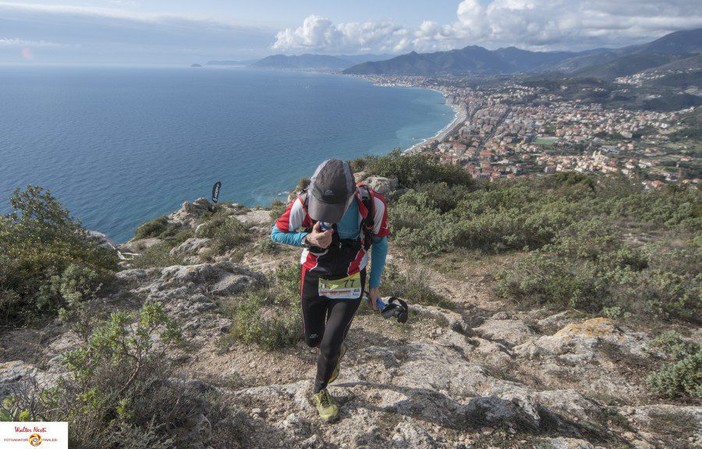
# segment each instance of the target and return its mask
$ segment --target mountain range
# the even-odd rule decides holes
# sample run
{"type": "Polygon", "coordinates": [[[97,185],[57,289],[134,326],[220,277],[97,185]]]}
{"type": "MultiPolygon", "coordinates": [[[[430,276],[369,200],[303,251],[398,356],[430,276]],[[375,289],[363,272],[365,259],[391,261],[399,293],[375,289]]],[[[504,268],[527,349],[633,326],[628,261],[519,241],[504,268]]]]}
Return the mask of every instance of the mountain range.
{"type": "Polygon", "coordinates": [[[702,28],[673,32],[649,43],[614,49],[601,48],[578,52],[559,51],[537,52],[510,47],[491,50],[475,45],[448,51],[425,53],[414,52],[394,57],[387,55],[333,55],[313,54],[291,55],[272,55],[259,60],[239,61],[210,61],[206,64],[212,66],[224,65],[286,70],[319,70],[341,72],[345,74],[411,76],[462,75],[490,75],[528,73],[556,73],[609,80],[642,72],[661,70],[683,70],[693,69],[702,71],[702,28]]]}
{"type": "Polygon", "coordinates": [[[441,75],[482,74],[502,74],[540,72],[562,72],[576,75],[610,79],[673,64],[679,69],[692,68],[701,68],[697,55],[702,53],[702,29],[674,32],[647,44],[626,47],[618,49],[597,49],[580,52],[534,52],[513,47],[490,50],[477,46],[470,46],[457,50],[421,54],[414,52],[382,61],[367,61],[343,70],[345,74],[430,76],[441,75]]]}

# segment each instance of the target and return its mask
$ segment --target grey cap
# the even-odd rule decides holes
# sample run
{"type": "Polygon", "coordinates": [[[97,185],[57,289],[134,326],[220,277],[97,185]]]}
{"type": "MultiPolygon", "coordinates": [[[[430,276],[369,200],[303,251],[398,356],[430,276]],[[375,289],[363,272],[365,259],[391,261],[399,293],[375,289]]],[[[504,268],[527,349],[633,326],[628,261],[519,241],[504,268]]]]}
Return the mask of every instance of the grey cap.
{"type": "Polygon", "coordinates": [[[308,213],[313,220],[331,223],[338,223],[344,214],[348,200],[354,193],[356,189],[353,174],[348,163],[340,160],[331,159],[323,162],[318,166],[311,180],[308,190],[308,213]]]}

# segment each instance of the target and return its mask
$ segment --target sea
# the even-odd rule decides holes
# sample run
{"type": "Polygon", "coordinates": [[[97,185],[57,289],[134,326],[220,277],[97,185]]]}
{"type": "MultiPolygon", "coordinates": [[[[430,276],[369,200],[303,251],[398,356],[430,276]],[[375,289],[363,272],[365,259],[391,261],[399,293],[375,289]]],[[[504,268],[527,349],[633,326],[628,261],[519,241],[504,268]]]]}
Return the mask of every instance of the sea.
{"type": "Polygon", "coordinates": [[[130,239],[140,224],[178,209],[183,202],[210,196],[214,182],[221,181],[220,202],[234,202],[250,206],[267,206],[275,199],[284,200],[301,177],[310,176],[321,161],[330,158],[351,160],[361,156],[386,154],[395,148],[405,149],[434,135],[451,122],[455,114],[439,92],[424,89],[377,86],[359,78],[330,74],[270,71],[235,68],[44,66],[40,67],[0,66],[0,214],[10,212],[9,199],[15,189],[37,184],[49,190],[86,228],[103,232],[118,243],[130,239]]]}

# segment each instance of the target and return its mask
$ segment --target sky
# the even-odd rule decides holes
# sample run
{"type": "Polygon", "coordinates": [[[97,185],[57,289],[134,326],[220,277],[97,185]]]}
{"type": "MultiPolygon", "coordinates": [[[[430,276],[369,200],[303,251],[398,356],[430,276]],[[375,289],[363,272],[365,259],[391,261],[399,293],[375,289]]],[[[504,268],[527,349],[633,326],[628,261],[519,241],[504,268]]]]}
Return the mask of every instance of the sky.
{"type": "Polygon", "coordinates": [[[0,1],[0,64],[80,63],[163,64],[203,63],[212,60],[251,60],[274,54],[396,54],[439,51],[478,45],[491,49],[510,46],[537,51],[562,50],[576,51],[605,47],[614,48],[647,42],[677,30],[702,28],[702,6],[699,0],[357,0],[352,2],[323,0],[27,0],[0,1]]]}

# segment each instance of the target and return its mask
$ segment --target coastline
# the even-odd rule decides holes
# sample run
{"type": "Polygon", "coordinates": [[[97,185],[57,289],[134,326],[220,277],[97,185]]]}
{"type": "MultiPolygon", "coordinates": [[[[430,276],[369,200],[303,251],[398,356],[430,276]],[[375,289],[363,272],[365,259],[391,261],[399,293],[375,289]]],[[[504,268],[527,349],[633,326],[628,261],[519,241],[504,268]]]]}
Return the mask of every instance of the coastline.
{"type": "Polygon", "coordinates": [[[414,85],[413,83],[393,82],[388,83],[370,76],[356,75],[349,76],[360,78],[365,80],[376,86],[424,89],[438,92],[443,96],[446,104],[455,110],[455,114],[453,120],[434,135],[424,139],[401,151],[404,154],[410,154],[420,152],[422,148],[434,141],[442,142],[451,134],[457,130],[468,118],[467,106],[449,102],[449,93],[446,92],[439,88],[414,85]]]}
{"type": "MultiPolygon", "coordinates": [[[[454,109],[455,113],[454,119],[446,126],[435,135],[415,144],[409,148],[402,151],[405,154],[411,154],[420,151],[421,148],[433,141],[437,141],[442,142],[461,125],[467,120],[467,109],[457,104],[448,104],[454,109]]],[[[439,90],[435,89],[431,89],[442,93],[447,101],[449,96],[439,90]]]]}

